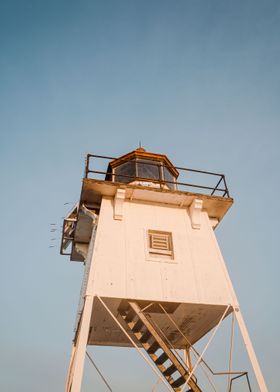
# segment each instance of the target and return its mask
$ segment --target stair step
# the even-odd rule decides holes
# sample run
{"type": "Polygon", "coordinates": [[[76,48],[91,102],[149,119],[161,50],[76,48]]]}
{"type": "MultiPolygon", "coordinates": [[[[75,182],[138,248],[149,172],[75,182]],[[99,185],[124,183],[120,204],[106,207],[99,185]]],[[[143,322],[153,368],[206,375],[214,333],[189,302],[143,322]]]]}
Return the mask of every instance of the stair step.
{"type": "Polygon", "coordinates": [[[174,373],[177,369],[177,367],[173,364],[167,368],[163,373],[163,375],[166,376],[164,377],[169,376],[174,373]]]}
{"type": "Polygon", "coordinates": [[[149,347],[147,350],[148,354],[152,354],[156,352],[159,347],[160,347],[157,341],[154,341],[149,347]]]}
{"type": "MultiPolygon", "coordinates": [[[[172,351],[169,343],[165,337],[161,332],[146,315],[142,312],[140,307],[137,302],[128,301],[129,308],[122,307],[120,313],[123,319],[127,324],[136,339],[140,342],[142,346],[149,355],[151,360],[155,363],[158,369],[162,374],[173,390],[175,392],[182,392],[181,386],[186,383],[186,380],[190,371],[187,366],[185,366],[180,362],[172,351]]],[[[188,392],[202,392],[197,383],[196,379],[193,375],[188,383],[188,392]]]]}
{"type": "Polygon", "coordinates": [[[166,379],[170,385],[174,382],[174,378],[173,380],[172,376],[167,376],[166,379]]]}
{"type": "Polygon", "coordinates": [[[144,325],[142,321],[140,319],[138,320],[137,321],[133,327],[132,330],[134,333],[139,332],[143,326],[144,325]]]}
{"type": "Polygon", "coordinates": [[[156,365],[160,365],[164,363],[168,358],[167,354],[164,352],[157,358],[156,362],[155,360],[156,365]]]}
{"type": "Polygon", "coordinates": [[[149,355],[150,357],[153,361],[154,363],[156,361],[157,357],[157,355],[155,354],[151,354],[149,355]]]}
{"type": "Polygon", "coordinates": [[[179,387],[185,383],[186,381],[185,377],[182,376],[180,377],[171,384],[172,388],[176,388],[179,387]]]}
{"type": "Polygon", "coordinates": [[[148,330],[146,330],[141,337],[140,340],[141,343],[146,343],[152,335],[151,334],[148,330]]]}

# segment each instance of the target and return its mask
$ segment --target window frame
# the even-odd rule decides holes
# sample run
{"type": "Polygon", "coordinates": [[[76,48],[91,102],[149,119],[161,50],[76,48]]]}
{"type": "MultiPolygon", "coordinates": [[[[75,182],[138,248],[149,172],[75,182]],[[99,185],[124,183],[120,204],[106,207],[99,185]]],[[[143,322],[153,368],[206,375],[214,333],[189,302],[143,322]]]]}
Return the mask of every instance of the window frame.
{"type": "MultiPolygon", "coordinates": [[[[126,182],[120,181],[123,183],[127,183],[132,182],[136,180],[144,181],[147,180],[147,181],[165,184],[170,190],[175,190],[177,189],[176,184],[176,177],[172,174],[167,166],[160,160],[156,160],[139,157],[135,157],[135,158],[130,161],[135,161],[134,162],[135,166],[135,177],[132,176],[131,178],[127,177],[123,177],[121,173],[119,174],[116,173],[116,169],[121,167],[121,166],[129,161],[125,162],[124,162],[118,166],[114,167],[112,171],[113,177],[112,175],[113,182],[120,182],[115,180],[118,177],[128,178],[126,182]],[[139,169],[138,165],[139,163],[140,165],[142,160],[146,161],[150,161],[151,166],[154,166],[158,168],[159,178],[157,179],[141,177],[139,175],[139,169]],[[170,181],[166,178],[165,177],[164,169],[166,169],[170,174],[172,178],[172,181],[170,181]]],[[[149,163],[147,162],[143,162],[144,165],[149,165],[149,163]]]]}

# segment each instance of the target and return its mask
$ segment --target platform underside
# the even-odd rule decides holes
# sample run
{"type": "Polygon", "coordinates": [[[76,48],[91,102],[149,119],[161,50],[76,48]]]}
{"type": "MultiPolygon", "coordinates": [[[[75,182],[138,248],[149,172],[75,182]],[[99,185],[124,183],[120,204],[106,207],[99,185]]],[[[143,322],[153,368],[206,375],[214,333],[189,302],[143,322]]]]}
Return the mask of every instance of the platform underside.
{"type": "MultiPolygon", "coordinates": [[[[148,314],[154,324],[160,329],[175,348],[180,349],[188,347],[187,341],[194,344],[218,324],[228,305],[197,304],[187,303],[161,302],[163,309],[155,301],[151,306],[149,301],[136,301],[140,306],[146,315],[148,314]],[[173,320],[179,328],[174,325],[173,320]],[[185,335],[186,339],[181,335],[185,335]]],[[[128,347],[132,347],[132,345],[126,336],[96,296],[94,302],[90,326],[88,345],[98,345],[128,347]]],[[[103,300],[117,319],[128,333],[128,328],[119,314],[119,310],[126,305],[126,300],[115,298],[103,298],[103,300]]],[[[227,317],[232,311],[231,306],[226,315],[227,317]]],[[[139,342],[135,340],[135,344],[139,345],[139,342]]]]}

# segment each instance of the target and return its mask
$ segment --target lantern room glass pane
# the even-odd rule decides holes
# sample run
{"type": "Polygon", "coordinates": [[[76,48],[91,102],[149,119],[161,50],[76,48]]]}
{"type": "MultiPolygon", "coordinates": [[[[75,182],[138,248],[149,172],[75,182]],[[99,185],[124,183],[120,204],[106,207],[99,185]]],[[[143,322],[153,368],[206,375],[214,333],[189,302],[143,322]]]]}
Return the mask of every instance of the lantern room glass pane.
{"type": "Polygon", "coordinates": [[[168,188],[173,190],[175,189],[174,176],[167,167],[165,167],[163,162],[155,160],[149,159],[134,158],[128,161],[122,163],[115,167],[113,171],[113,181],[118,182],[126,183],[130,183],[136,180],[136,179],[143,180],[147,179],[153,182],[158,182],[165,183],[168,188]]]}
{"type": "Polygon", "coordinates": [[[114,174],[116,174],[114,177],[114,181],[117,182],[128,183],[134,181],[134,180],[136,176],[136,164],[135,160],[131,160],[131,161],[126,162],[118,166],[114,169],[114,174]]]}
{"type": "Polygon", "coordinates": [[[160,176],[161,171],[160,162],[155,161],[151,160],[139,159],[137,161],[137,175],[139,178],[148,179],[153,179],[159,181],[161,178],[161,174],[160,176]]]}
{"type": "Polygon", "coordinates": [[[164,176],[164,180],[169,181],[165,184],[171,189],[175,189],[174,178],[174,177],[171,173],[168,168],[164,167],[163,170],[164,176]]]}

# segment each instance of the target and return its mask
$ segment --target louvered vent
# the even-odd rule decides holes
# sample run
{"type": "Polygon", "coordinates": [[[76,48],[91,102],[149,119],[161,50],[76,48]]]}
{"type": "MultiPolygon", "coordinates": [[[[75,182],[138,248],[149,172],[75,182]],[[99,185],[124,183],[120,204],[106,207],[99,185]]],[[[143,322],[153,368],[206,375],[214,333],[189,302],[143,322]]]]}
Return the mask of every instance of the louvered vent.
{"type": "Polygon", "coordinates": [[[151,254],[155,254],[171,256],[172,259],[173,257],[173,253],[172,234],[169,232],[159,231],[149,230],[148,233],[149,249],[149,253],[151,254]]]}

